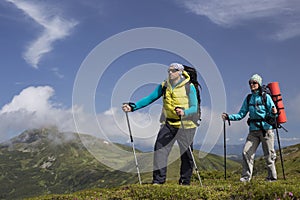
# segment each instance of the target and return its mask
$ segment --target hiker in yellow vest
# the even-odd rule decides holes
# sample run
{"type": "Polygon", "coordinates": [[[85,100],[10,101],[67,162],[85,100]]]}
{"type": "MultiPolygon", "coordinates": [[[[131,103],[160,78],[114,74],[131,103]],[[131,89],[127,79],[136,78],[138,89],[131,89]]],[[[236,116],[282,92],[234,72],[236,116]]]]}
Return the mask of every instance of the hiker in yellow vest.
{"type": "Polygon", "coordinates": [[[177,141],[180,149],[181,159],[181,163],[179,184],[184,185],[189,185],[193,169],[193,158],[188,148],[193,146],[193,140],[197,126],[190,117],[197,112],[198,106],[195,86],[189,82],[190,78],[187,72],[185,72],[182,64],[172,63],[168,69],[168,79],[161,84],[157,86],[155,90],[149,95],[134,103],[124,104],[122,108],[124,112],[131,112],[142,108],[152,103],[163,96],[163,109],[161,121],[162,125],[157,136],[154,148],[153,177],[152,184],[163,184],[166,180],[168,156],[176,140],[177,141]],[[187,93],[186,84],[188,83],[189,91],[187,93]],[[181,126],[181,116],[184,127],[183,129],[181,126]]]}

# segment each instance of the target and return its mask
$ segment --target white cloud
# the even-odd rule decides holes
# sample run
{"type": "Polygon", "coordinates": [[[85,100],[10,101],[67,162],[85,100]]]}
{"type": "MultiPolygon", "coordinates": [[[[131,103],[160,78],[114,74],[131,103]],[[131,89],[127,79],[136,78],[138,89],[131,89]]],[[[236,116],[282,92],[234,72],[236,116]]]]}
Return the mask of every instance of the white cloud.
{"type": "MultiPolygon", "coordinates": [[[[77,119],[77,127],[80,123],[80,130],[86,130],[82,133],[93,135],[102,138],[109,142],[130,143],[129,136],[129,132],[125,115],[121,108],[114,107],[102,113],[93,114],[87,113],[80,107],[75,105],[72,110],[57,106],[58,104],[51,100],[55,93],[53,88],[49,86],[39,86],[37,87],[29,87],[24,89],[17,95],[12,98],[11,102],[3,106],[0,111],[0,142],[7,140],[19,134],[23,131],[28,129],[55,126],[61,131],[65,131],[78,132],[74,123],[73,114],[76,113],[77,119]],[[91,123],[97,118],[98,124],[91,123]]],[[[152,112],[146,113],[142,110],[131,113],[128,113],[133,137],[135,144],[148,149],[153,147],[158,132],[160,127],[159,120],[161,107],[152,112]]],[[[223,129],[220,133],[215,129],[209,130],[210,126],[215,127],[223,123],[221,118],[220,113],[212,113],[210,108],[203,106],[202,109],[203,114],[202,121],[195,138],[194,144],[202,144],[201,150],[209,152],[214,145],[223,140],[223,129]]],[[[244,140],[248,133],[248,127],[245,120],[238,122],[232,122],[230,127],[226,122],[227,137],[231,144],[239,144],[244,140]]],[[[289,135],[291,140],[289,141],[287,137],[284,140],[288,142],[293,142],[298,141],[296,137],[289,135]]],[[[300,98],[294,102],[297,103],[300,98]]]]}
{"type": "MultiPolygon", "coordinates": [[[[123,111],[119,108],[114,107],[102,113],[98,113],[95,115],[84,112],[82,108],[77,106],[74,106],[73,110],[55,106],[58,104],[51,101],[52,98],[55,93],[54,89],[48,86],[40,86],[38,87],[30,87],[26,88],[17,95],[14,96],[11,102],[3,106],[0,112],[0,118],[1,122],[0,129],[0,141],[6,140],[16,135],[25,130],[33,128],[38,128],[50,126],[57,126],[60,131],[70,131],[77,132],[73,118],[73,112],[76,112],[77,120],[76,124],[80,126],[79,130],[85,130],[82,133],[93,135],[104,139],[108,141],[130,144],[130,140],[126,117],[123,111]],[[92,123],[96,116],[98,123],[92,123]]],[[[149,113],[145,113],[144,110],[128,113],[131,129],[135,144],[149,149],[154,145],[156,137],[160,127],[159,120],[161,107],[156,107],[149,110],[149,113]]],[[[211,141],[210,143],[216,142],[218,133],[211,133],[208,136],[206,132],[209,125],[214,126],[215,122],[209,124],[210,115],[206,115],[203,119],[199,134],[197,134],[197,138],[195,138],[195,143],[199,142],[199,137],[205,137],[205,142],[211,141]]],[[[203,112],[209,112],[209,108],[203,108],[203,112]]],[[[221,122],[220,116],[218,114],[219,120],[221,122]]]]}
{"type": "Polygon", "coordinates": [[[25,89],[18,95],[14,96],[14,97],[11,102],[12,103],[7,104],[2,108],[0,112],[1,114],[15,112],[23,109],[29,112],[36,112],[39,114],[43,114],[49,110],[51,106],[48,102],[49,97],[53,96],[54,91],[51,87],[47,86],[43,86],[45,87],[29,87],[25,89]]]}
{"type": "Polygon", "coordinates": [[[66,110],[58,108],[49,100],[54,94],[54,89],[48,86],[40,86],[38,87],[30,87],[26,88],[17,95],[13,97],[12,101],[8,104],[4,105],[0,111],[0,118],[1,122],[0,129],[0,141],[7,140],[25,130],[34,128],[38,128],[57,125],[61,130],[74,130],[74,128],[71,110],[66,110]]]}
{"type": "Polygon", "coordinates": [[[50,70],[54,73],[55,77],[56,75],[59,79],[63,79],[64,77],[64,75],[60,73],[58,68],[55,67],[50,70]]]}
{"type": "MultiPolygon", "coordinates": [[[[113,142],[130,143],[129,138],[129,134],[125,115],[121,109],[122,108],[112,108],[105,112],[96,114],[96,117],[99,123],[99,126],[93,126],[91,122],[95,117],[95,115],[84,112],[81,107],[76,106],[72,109],[67,109],[57,106],[57,103],[51,101],[51,99],[55,93],[54,89],[49,86],[41,86],[35,87],[31,86],[22,90],[20,93],[12,98],[11,102],[3,106],[0,111],[0,118],[1,122],[0,127],[0,143],[17,135],[23,131],[28,129],[55,126],[61,131],[68,131],[77,132],[77,131],[73,118],[73,112],[76,112],[76,115],[81,117],[80,118],[81,129],[85,130],[85,134],[93,135],[113,142]],[[104,132],[100,135],[100,128],[104,132]]],[[[159,128],[158,118],[158,114],[151,116],[148,114],[140,112],[129,113],[129,115],[132,131],[135,139],[135,143],[144,146],[152,146],[159,128]]]]}
{"type": "Polygon", "coordinates": [[[274,34],[273,35],[272,37],[277,40],[283,40],[295,37],[300,35],[300,23],[298,18],[297,20],[299,21],[288,23],[287,23],[284,25],[282,25],[282,30],[279,31],[274,34]]]}
{"type": "MultiPolygon", "coordinates": [[[[160,127],[159,124],[159,114],[151,115],[147,113],[137,111],[132,113],[128,113],[129,121],[131,129],[132,135],[133,135],[135,144],[140,145],[146,147],[150,147],[154,145],[155,139],[160,127]]],[[[103,133],[106,135],[103,135],[112,141],[122,142],[125,143],[125,142],[130,143],[129,131],[127,122],[126,117],[120,106],[120,108],[112,108],[108,111],[107,111],[102,114],[97,114],[98,121],[103,133]]]]}
{"type": "Polygon", "coordinates": [[[16,7],[24,12],[28,16],[34,20],[37,24],[41,25],[44,29],[38,38],[30,43],[27,48],[23,55],[25,60],[31,65],[35,68],[38,68],[38,65],[43,55],[49,52],[53,49],[53,43],[58,40],[63,39],[69,35],[70,35],[72,28],[78,23],[74,21],[69,21],[65,19],[58,15],[54,14],[51,10],[47,5],[43,5],[40,1],[38,2],[34,2],[18,0],[5,0],[12,3],[16,6],[16,7]]]}
{"type": "MultiPolygon", "coordinates": [[[[202,120],[200,128],[198,135],[202,138],[200,138],[200,143],[204,143],[203,147],[202,147],[204,151],[209,152],[211,147],[212,147],[217,143],[223,142],[224,138],[224,126],[223,121],[221,117],[221,113],[211,111],[211,108],[202,106],[202,114],[203,112],[202,120]],[[222,128],[220,133],[216,131],[210,132],[208,132],[209,125],[210,126],[220,126],[220,123],[222,128]],[[213,146],[208,147],[206,146],[211,145],[213,146]]],[[[239,121],[236,122],[232,121],[230,127],[227,121],[225,122],[226,132],[226,141],[231,144],[239,144],[244,141],[244,137],[246,137],[248,133],[248,127],[244,118],[243,120],[239,121]]],[[[194,142],[199,143],[199,140],[194,142]]]]}
{"type": "Polygon", "coordinates": [[[291,138],[286,138],[282,137],[279,139],[285,142],[291,142],[296,143],[300,143],[300,138],[293,137],[291,138]]]}
{"type": "Polygon", "coordinates": [[[209,18],[212,22],[224,27],[230,27],[245,23],[247,21],[258,19],[264,20],[272,26],[276,26],[276,31],[270,36],[273,38],[279,40],[283,40],[294,37],[300,35],[300,28],[299,24],[300,14],[300,5],[298,1],[290,0],[230,0],[223,1],[217,0],[205,1],[207,0],[188,0],[183,2],[183,5],[190,11],[195,14],[205,16],[209,18]]]}

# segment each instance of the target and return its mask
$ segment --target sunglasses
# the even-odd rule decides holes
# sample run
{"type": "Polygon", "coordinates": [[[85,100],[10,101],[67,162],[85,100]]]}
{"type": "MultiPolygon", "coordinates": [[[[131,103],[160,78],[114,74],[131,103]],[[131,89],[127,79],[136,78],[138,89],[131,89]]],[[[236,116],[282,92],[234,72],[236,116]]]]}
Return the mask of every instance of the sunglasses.
{"type": "Polygon", "coordinates": [[[258,84],[258,82],[254,81],[249,81],[249,85],[256,84],[258,84]]]}
{"type": "Polygon", "coordinates": [[[176,69],[168,69],[168,73],[172,72],[173,73],[177,72],[178,71],[180,70],[176,69]]]}

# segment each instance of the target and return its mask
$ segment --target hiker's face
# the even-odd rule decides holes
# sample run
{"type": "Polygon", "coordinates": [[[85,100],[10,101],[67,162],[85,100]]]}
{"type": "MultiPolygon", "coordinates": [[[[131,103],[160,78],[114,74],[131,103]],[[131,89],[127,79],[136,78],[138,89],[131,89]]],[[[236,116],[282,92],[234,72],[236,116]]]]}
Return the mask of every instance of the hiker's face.
{"type": "Polygon", "coordinates": [[[180,77],[180,74],[178,69],[176,69],[172,66],[170,66],[168,70],[169,79],[172,80],[174,80],[180,77]]]}
{"type": "Polygon", "coordinates": [[[259,84],[255,81],[249,81],[249,85],[251,90],[254,91],[259,89],[259,84]]]}

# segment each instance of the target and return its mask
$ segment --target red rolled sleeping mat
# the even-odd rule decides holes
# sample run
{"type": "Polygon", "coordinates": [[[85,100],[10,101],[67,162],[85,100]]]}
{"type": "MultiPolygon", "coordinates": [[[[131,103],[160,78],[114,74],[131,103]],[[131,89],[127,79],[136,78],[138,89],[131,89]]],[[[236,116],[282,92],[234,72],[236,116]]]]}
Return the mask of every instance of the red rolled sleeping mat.
{"type": "Polygon", "coordinates": [[[277,123],[280,124],[287,122],[287,119],[286,114],[284,108],[284,106],[281,94],[279,84],[278,82],[272,82],[268,84],[268,86],[271,92],[272,96],[272,98],[278,110],[279,115],[277,119],[277,123]]]}

